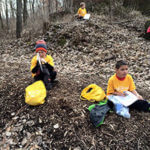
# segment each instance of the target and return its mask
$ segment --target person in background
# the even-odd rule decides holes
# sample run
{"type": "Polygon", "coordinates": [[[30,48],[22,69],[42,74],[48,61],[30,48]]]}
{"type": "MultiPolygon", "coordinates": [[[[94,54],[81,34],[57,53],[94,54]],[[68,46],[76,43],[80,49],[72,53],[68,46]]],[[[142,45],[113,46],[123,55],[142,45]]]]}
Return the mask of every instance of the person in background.
{"type": "Polygon", "coordinates": [[[85,3],[83,2],[80,3],[80,8],[79,8],[77,13],[78,15],[78,17],[79,19],[83,19],[84,17],[87,13],[87,11],[85,7],[85,3]]]}

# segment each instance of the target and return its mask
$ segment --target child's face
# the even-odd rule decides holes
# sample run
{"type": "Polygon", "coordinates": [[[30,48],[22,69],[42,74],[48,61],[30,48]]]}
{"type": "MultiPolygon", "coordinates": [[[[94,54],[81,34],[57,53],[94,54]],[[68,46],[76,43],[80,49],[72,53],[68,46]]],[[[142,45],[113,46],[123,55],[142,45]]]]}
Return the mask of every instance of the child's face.
{"type": "Polygon", "coordinates": [[[81,8],[84,9],[85,7],[85,5],[82,5],[81,8]]]}
{"type": "Polygon", "coordinates": [[[128,66],[127,65],[123,65],[118,69],[116,69],[116,75],[121,78],[127,77],[126,76],[128,73],[128,66]]]}
{"type": "Polygon", "coordinates": [[[44,51],[40,51],[38,52],[40,57],[43,58],[47,57],[46,56],[46,53],[44,51]]]}

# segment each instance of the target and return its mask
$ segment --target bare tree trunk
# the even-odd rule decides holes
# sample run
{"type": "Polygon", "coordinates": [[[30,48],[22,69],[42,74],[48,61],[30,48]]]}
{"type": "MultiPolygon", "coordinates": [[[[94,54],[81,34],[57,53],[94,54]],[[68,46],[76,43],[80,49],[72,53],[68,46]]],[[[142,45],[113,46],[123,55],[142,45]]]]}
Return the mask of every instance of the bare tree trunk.
{"type": "Polygon", "coordinates": [[[42,6],[43,12],[43,16],[45,16],[45,0],[43,0],[42,2],[43,8],[42,6]]]}
{"type": "Polygon", "coordinates": [[[22,25],[22,14],[21,16],[22,10],[22,0],[17,0],[17,14],[16,27],[16,37],[19,38],[21,37],[22,25]]]}
{"type": "Polygon", "coordinates": [[[8,2],[9,1],[5,0],[5,4],[6,8],[5,12],[6,14],[6,22],[7,30],[9,30],[9,24],[8,11],[8,2]]]}
{"type": "Polygon", "coordinates": [[[110,22],[112,25],[112,0],[109,0],[109,10],[110,22]]]}
{"type": "Polygon", "coordinates": [[[65,10],[65,11],[72,12],[73,0],[64,0],[63,2],[65,10]]]}
{"type": "Polygon", "coordinates": [[[4,27],[2,16],[1,12],[2,10],[2,0],[0,0],[0,20],[2,30],[4,27]]]}
{"type": "Polygon", "coordinates": [[[49,15],[53,13],[54,13],[54,6],[55,8],[54,4],[54,0],[48,0],[48,7],[49,15]]]}
{"type": "Polygon", "coordinates": [[[4,29],[3,21],[2,18],[1,13],[0,11],[0,16],[1,28],[4,29]]]}
{"type": "Polygon", "coordinates": [[[51,5],[51,0],[48,0],[48,11],[50,16],[51,12],[51,7],[50,9],[51,5]]]}
{"type": "Polygon", "coordinates": [[[11,12],[12,19],[14,19],[15,18],[15,14],[13,4],[12,0],[9,0],[11,12]]]}
{"type": "Polygon", "coordinates": [[[32,8],[33,16],[35,13],[35,7],[34,9],[35,4],[35,0],[33,0],[32,4],[32,8]]]}
{"type": "Polygon", "coordinates": [[[70,0],[70,11],[72,14],[73,8],[73,0],[70,0]]]}
{"type": "Polygon", "coordinates": [[[25,26],[27,23],[28,12],[27,11],[27,0],[24,0],[24,4],[23,13],[23,22],[25,26]]]}
{"type": "Polygon", "coordinates": [[[56,0],[56,12],[58,12],[58,1],[56,0]]]}

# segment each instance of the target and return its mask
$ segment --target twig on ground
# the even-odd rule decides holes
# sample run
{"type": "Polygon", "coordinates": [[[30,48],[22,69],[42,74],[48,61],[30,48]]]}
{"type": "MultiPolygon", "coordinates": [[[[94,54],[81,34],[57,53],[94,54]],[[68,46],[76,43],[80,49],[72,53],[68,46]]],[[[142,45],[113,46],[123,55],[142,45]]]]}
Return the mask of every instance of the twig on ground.
{"type": "Polygon", "coordinates": [[[88,150],[89,149],[84,141],[80,139],[78,135],[77,135],[75,131],[74,130],[75,135],[80,142],[84,145],[85,149],[86,150],[88,150]]]}
{"type": "Polygon", "coordinates": [[[102,133],[109,136],[114,137],[112,134],[104,132],[105,131],[101,131],[102,133]]]}
{"type": "Polygon", "coordinates": [[[27,142],[27,143],[24,148],[24,150],[26,150],[30,144],[32,140],[33,141],[35,137],[36,136],[32,134],[27,142]]]}

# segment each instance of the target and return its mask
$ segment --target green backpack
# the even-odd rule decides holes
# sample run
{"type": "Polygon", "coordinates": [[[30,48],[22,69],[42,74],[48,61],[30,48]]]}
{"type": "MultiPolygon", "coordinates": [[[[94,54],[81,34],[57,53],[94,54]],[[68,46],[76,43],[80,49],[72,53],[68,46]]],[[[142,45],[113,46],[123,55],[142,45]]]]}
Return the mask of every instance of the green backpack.
{"type": "Polygon", "coordinates": [[[98,127],[102,124],[103,124],[105,117],[105,116],[110,109],[109,105],[107,104],[107,100],[103,100],[105,101],[99,102],[99,104],[94,104],[89,106],[88,110],[90,111],[90,120],[92,124],[96,127],[98,127]]]}

